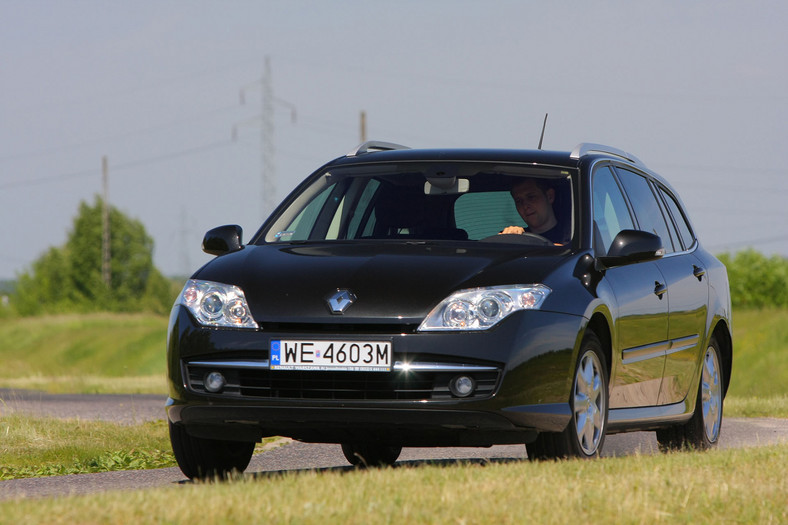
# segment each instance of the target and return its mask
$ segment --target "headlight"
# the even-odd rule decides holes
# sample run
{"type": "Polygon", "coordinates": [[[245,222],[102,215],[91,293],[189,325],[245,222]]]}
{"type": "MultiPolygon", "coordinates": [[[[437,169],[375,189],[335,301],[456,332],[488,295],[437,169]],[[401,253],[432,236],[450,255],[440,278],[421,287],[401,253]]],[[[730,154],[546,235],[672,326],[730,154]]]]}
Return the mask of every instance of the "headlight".
{"type": "Polygon", "coordinates": [[[546,286],[537,283],[536,285],[512,285],[478,288],[457,291],[437,305],[420,325],[419,331],[474,330],[484,330],[493,326],[512,313],[519,310],[538,309],[552,290],[546,286]]]}
{"type": "Polygon", "coordinates": [[[252,317],[243,292],[239,287],[210,281],[188,280],[176,303],[185,306],[203,326],[209,326],[258,329],[258,325],[252,317]]]}

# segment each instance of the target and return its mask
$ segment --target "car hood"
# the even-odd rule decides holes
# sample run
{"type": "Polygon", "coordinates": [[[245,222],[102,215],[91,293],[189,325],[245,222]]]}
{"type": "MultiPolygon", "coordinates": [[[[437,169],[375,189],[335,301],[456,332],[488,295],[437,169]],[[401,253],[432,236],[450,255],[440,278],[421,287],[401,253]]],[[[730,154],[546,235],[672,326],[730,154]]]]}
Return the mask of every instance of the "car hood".
{"type": "Polygon", "coordinates": [[[507,284],[526,284],[543,282],[549,272],[559,264],[558,255],[563,252],[552,247],[520,249],[495,244],[471,245],[462,247],[425,243],[376,243],[367,244],[355,243],[327,243],[303,245],[279,245],[245,246],[242,250],[216,258],[195,274],[194,278],[237,285],[243,289],[254,318],[259,322],[419,323],[440,301],[457,289],[507,284]],[[326,299],[339,289],[350,290],[357,300],[340,315],[331,313],[326,299]]]}

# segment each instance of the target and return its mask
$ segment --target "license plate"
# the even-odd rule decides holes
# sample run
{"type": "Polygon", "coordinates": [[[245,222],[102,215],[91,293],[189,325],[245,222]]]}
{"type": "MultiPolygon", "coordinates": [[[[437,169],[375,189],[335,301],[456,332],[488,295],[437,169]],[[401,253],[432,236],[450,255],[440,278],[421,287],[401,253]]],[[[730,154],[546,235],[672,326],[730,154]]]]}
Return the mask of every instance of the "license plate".
{"type": "Polygon", "coordinates": [[[270,348],[270,369],[276,370],[350,371],[383,372],[390,372],[392,365],[392,345],[390,341],[326,341],[304,340],[272,340],[270,348]]]}

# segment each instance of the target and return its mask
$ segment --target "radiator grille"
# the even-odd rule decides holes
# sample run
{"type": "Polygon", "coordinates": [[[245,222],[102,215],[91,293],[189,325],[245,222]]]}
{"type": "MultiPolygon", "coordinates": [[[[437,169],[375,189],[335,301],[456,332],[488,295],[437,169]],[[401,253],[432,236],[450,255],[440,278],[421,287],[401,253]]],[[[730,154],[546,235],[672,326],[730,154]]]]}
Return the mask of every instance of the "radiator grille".
{"type": "MultiPolygon", "coordinates": [[[[377,372],[286,371],[255,367],[236,367],[210,366],[202,362],[197,365],[187,364],[189,387],[194,392],[208,394],[204,386],[204,375],[214,371],[221,372],[227,380],[227,384],[221,393],[215,394],[223,397],[273,399],[369,400],[447,400],[452,398],[448,383],[460,372],[435,370],[397,370],[387,373],[377,372]]],[[[477,389],[467,399],[476,399],[492,396],[498,381],[499,370],[461,372],[475,379],[477,389]]]]}

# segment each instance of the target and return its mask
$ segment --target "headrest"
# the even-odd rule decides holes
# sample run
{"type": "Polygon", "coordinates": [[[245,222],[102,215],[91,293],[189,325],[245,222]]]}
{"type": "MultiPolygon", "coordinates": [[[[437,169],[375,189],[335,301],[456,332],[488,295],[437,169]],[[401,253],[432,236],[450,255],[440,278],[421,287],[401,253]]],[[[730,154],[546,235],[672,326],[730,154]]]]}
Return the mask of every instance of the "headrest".
{"type": "Polygon", "coordinates": [[[420,225],[423,221],[425,213],[425,195],[420,187],[415,188],[390,186],[382,188],[375,205],[376,220],[387,227],[400,228],[410,228],[420,225]]]}

